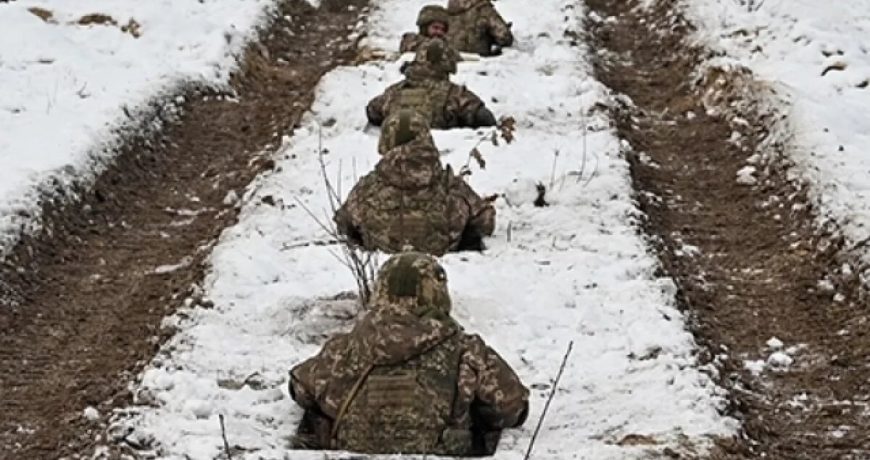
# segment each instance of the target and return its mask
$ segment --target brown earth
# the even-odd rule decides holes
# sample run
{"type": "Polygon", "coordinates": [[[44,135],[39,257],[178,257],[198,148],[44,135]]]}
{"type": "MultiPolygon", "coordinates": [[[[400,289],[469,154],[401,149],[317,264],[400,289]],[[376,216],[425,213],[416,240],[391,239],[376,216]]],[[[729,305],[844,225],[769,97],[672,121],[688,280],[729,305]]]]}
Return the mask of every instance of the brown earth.
{"type": "Polygon", "coordinates": [[[127,136],[114,161],[79,200],[60,206],[61,198],[46,197],[43,205],[44,227],[38,234],[24,238],[0,266],[0,452],[1,459],[77,458],[88,455],[114,407],[131,403],[126,387],[171,331],[160,330],[161,319],[175,310],[203,277],[204,259],[223,228],[235,222],[238,209],[227,195],[240,194],[256,174],[275,165],[269,158],[284,133],[289,133],[313,100],[315,86],[324,72],[356,58],[356,44],[350,35],[365,12],[366,0],[326,0],[317,11],[301,0],[286,0],[272,24],[262,30],[260,42],[250,46],[232,83],[233,95],[188,87],[182,114],[156,134],[127,136]],[[98,409],[102,417],[89,422],[82,414],[88,405],[98,409]]]}
{"type": "Polygon", "coordinates": [[[628,158],[639,204],[648,217],[644,226],[659,254],[663,269],[677,281],[679,300],[704,351],[701,359],[718,365],[718,382],[730,391],[731,404],[727,412],[744,423],[736,438],[719,440],[711,458],[832,459],[870,459],[870,341],[867,306],[854,268],[842,266],[852,258],[833,226],[819,226],[802,184],[788,179],[787,143],[765,142],[778,118],[753,102],[751,74],[744,72],[704,72],[700,65],[710,52],[689,45],[686,38],[693,28],[679,12],[676,0],[659,0],[648,10],[639,9],[637,0],[585,0],[592,13],[587,23],[596,76],[618,93],[625,94],[634,102],[614,108],[613,118],[621,137],[629,142],[628,158]],[[793,365],[767,369],[757,376],[745,369],[744,360],[765,360],[772,351],[765,343],[773,336],[792,347],[793,365]],[[758,185],[738,185],[737,174],[752,153],[760,153],[758,185]],[[719,94],[720,110],[701,101],[716,102],[710,95],[719,94]]]}

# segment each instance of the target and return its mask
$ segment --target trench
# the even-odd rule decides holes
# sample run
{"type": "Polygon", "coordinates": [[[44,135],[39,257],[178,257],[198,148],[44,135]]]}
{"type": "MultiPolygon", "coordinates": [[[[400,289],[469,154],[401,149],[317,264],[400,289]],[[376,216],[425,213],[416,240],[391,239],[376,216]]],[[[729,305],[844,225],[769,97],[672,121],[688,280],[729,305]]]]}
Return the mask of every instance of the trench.
{"type": "Polygon", "coordinates": [[[747,76],[726,72],[705,77],[702,63],[711,53],[689,41],[693,26],[681,13],[678,1],[659,0],[642,7],[638,1],[588,0],[587,41],[594,54],[594,74],[617,94],[628,96],[632,103],[614,103],[611,117],[620,137],[629,143],[626,151],[637,201],[646,216],[643,228],[660,259],[662,268],[678,285],[678,299],[700,347],[700,361],[716,365],[718,383],[729,391],[730,404],[725,413],[738,419],[743,427],[733,438],[717,440],[709,458],[841,459],[870,458],[870,340],[867,333],[867,307],[858,278],[847,264],[851,257],[836,228],[819,225],[805,186],[789,177],[788,144],[768,141],[775,119],[745,99],[747,92],[732,91],[722,110],[713,110],[703,97],[709,83],[740,86],[747,76]],[[760,160],[753,183],[737,183],[738,173],[755,153],[760,160]]]}
{"type": "Polygon", "coordinates": [[[321,76],[337,66],[350,63],[357,57],[355,28],[368,9],[366,0],[324,0],[316,10],[303,0],[286,0],[246,51],[228,90],[185,88],[182,113],[157,133],[124,138],[112,164],[71,204],[47,197],[42,204],[42,229],[21,239],[0,266],[0,437],[0,459],[32,459],[86,456],[101,439],[113,408],[132,404],[128,385],[173,331],[161,327],[161,321],[190,296],[206,308],[209,302],[196,292],[206,269],[206,258],[222,230],[237,221],[239,197],[255,175],[275,167],[270,157],[308,109],[321,76]],[[96,408],[100,417],[84,417],[86,407],[96,408]]]}

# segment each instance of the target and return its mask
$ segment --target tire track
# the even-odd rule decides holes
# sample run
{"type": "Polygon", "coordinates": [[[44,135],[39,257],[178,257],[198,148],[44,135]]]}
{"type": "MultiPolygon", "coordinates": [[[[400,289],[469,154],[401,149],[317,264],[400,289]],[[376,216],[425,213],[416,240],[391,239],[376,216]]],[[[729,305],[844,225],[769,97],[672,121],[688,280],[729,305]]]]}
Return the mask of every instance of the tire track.
{"type": "Polygon", "coordinates": [[[188,87],[181,117],[153,137],[128,137],[114,161],[79,202],[62,207],[48,199],[43,206],[44,228],[39,234],[24,238],[0,267],[0,331],[0,459],[79,457],[92,448],[113,407],[129,404],[128,383],[172,331],[160,328],[161,319],[175,310],[203,276],[203,262],[222,229],[236,221],[236,197],[259,172],[274,167],[269,155],[310,106],[318,80],[325,72],[356,58],[355,25],[364,15],[365,0],[326,1],[316,10],[301,0],[285,0],[272,24],[261,32],[261,41],[250,46],[228,93],[188,87]],[[83,410],[90,405],[104,415],[95,421],[83,417],[83,410]]]}
{"type": "Polygon", "coordinates": [[[870,341],[866,332],[867,312],[857,275],[843,263],[850,259],[835,229],[819,229],[803,185],[790,179],[785,145],[769,141],[769,128],[777,119],[751,100],[760,95],[749,73],[737,71],[702,72],[705,50],[686,44],[692,28],[680,14],[677,0],[658,0],[645,9],[636,1],[586,0],[593,14],[589,20],[590,46],[598,51],[594,66],[599,79],[634,102],[614,109],[613,117],[622,138],[627,139],[637,197],[648,217],[645,227],[658,248],[663,267],[678,283],[680,300],[692,319],[697,340],[706,346],[706,360],[720,368],[720,383],[732,392],[733,414],[745,422],[740,439],[720,440],[712,458],[869,459],[870,341]],[[752,154],[758,154],[757,172],[752,179],[737,183],[738,174],[752,154]],[[781,346],[770,338],[775,337],[785,344],[778,354],[773,351],[781,346]],[[756,363],[756,372],[752,372],[745,363],[756,363]]]}

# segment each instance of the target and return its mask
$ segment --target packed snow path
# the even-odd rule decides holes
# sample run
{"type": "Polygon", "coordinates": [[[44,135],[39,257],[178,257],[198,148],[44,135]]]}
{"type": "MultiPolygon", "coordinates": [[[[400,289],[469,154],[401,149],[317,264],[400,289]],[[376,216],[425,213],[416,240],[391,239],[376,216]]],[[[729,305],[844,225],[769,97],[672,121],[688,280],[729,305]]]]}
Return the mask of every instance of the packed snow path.
{"type": "MultiPolygon", "coordinates": [[[[694,342],[674,304],[674,283],[655,274],[657,265],[638,233],[638,212],[632,201],[628,167],[605,115],[592,108],[608,98],[606,90],[590,76],[583,45],[571,39],[581,32],[582,6],[570,0],[539,1],[532,16],[523,0],[498,1],[501,14],[513,21],[518,45],[497,58],[461,63],[457,80],[479,93],[496,114],[517,118],[517,140],[509,145],[480,147],[488,163],[483,171],[474,166],[470,182],[482,194],[498,193],[498,228],[484,253],[456,253],[444,257],[456,315],[469,331],[481,333],[533,389],[529,422],[521,429],[505,431],[496,457],[521,459],[568,341],[574,340],[574,350],[536,447],[536,458],[633,458],[667,450],[688,453],[702,452],[714,436],[730,436],[735,424],[717,412],[723,407],[721,392],[697,366],[694,342]],[[536,181],[547,184],[549,207],[533,207],[536,181]]],[[[225,232],[211,258],[212,268],[203,289],[213,308],[189,308],[167,322],[181,330],[160,352],[134,389],[140,404],[123,410],[113,430],[123,442],[165,458],[215,458],[224,449],[217,417],[225,415],[228,438],[239,459],[324,458],[321,452],[286,452],[301,412],[286,394],[287,370],[316,351],[330,333],[348,328],[354,312],[352,300],[329,300],[355,287],[351,276],[319,242],[330,239],[294,200],[319,213],[329,207],[317,156],[320,134],[331,180],[341,177],[342,194],[376,163],[377,129],[366,129],[363,107],[368,100],[400,77],[397,62],[375,62],[333,71],[321,83],[313,110],[276,158],[277,171],[261,178],[243,196],[244,207],[239,224],[225,232]]],[[[371,45],[395,50],[400,33],[413,29],[416,13],[426,1],[380,1],[369,20],[371,45]]],[[[458,170],[483,131],[456,130],[434,133],[445,160],[458,170]]]]}

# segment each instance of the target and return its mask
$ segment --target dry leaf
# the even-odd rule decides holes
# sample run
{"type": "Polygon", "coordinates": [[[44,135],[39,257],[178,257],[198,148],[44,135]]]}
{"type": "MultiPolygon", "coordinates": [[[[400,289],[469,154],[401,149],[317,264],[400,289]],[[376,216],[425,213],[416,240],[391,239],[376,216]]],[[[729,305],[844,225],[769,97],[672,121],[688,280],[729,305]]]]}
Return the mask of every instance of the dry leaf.
{"type": "Polygon", "coordinates": [[[491,141],[494,146],[499,146],[498,140],[498,136],[496,131],[493,131],[491,134],[491,141]]]}

